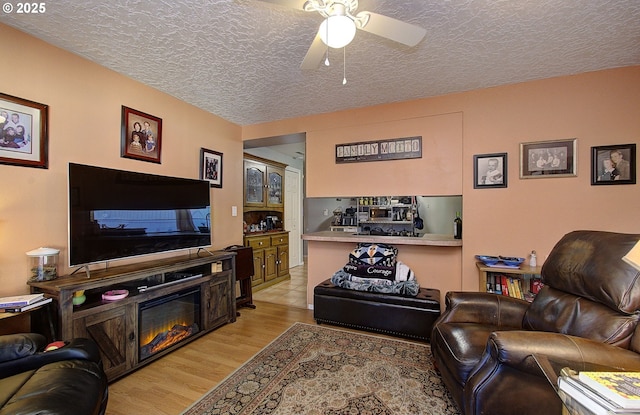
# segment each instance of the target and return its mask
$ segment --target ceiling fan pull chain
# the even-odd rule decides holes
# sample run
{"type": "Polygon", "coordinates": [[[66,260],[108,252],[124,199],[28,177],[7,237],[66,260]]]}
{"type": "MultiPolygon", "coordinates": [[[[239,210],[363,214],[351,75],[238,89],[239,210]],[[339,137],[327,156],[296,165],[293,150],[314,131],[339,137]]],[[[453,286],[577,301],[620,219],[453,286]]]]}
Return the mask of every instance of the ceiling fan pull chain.
{"type": "Polygon", "coordinates": [[[343,49],[343,79],[342,84],[345,85],[346,85],[347,82],[346,77],[346,45],[343,49]]]}
{"type": "MultiPolygon", "coordinates": [[[[325,66],[330,66],[329,57],[329,50],[328,41],[327,44],[326,51],[325,66]]],[[[327,41],[329,38],[329,26],[327,23],[326,28],[326,35],[327,41]]]]}

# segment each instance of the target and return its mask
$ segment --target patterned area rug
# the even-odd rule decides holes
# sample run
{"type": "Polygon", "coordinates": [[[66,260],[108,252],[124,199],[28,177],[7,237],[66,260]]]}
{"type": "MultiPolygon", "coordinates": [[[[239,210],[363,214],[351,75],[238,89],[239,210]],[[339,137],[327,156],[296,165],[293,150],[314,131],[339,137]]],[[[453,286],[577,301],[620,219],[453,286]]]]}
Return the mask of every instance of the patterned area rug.
{"type": "Polygon", "coordinates": [[[247,415],[268,414],[291,415],[299,414],[312,415],[364,414],[377,415],[460,414],[434,369],[429,345],[385,338],[303,323],[296,323],[183,413],[183,415],[203,415],[226,414],[247,415]]]}

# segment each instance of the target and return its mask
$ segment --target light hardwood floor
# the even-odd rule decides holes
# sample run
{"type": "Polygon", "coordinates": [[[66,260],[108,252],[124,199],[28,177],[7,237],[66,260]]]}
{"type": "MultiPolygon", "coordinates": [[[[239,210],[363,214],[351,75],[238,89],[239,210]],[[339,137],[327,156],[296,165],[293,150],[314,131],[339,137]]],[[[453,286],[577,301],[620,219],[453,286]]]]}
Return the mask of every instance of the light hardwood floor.
{"type": "Polygon", "coordinates": [[[179,414],[283,332],[295,322],[303,322],[314,324],[313,311],[306,309],[306,268],[297,269],[293,268],[292,279],[258,292],[253,296],[256,309],[240,308],[240,315],[235,323],[226,325],[190,343],[109,385],[109,399],[106,414],[111,415],[174,415],[179,414]],[[304,290],[300,289],[300,278],[304,278],[304,290]]]}

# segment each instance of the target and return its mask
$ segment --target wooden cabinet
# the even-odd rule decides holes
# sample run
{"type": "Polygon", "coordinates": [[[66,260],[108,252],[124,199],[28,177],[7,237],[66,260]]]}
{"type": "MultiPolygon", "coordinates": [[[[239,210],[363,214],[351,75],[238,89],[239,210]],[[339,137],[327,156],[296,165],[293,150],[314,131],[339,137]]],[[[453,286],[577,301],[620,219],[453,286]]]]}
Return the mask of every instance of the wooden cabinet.
{"type": "Polygon", "coordinates": [[[212,280],[208,283],[208,287],[204,290],[205,306],[206,312],[205,327],[208,331],[214,329],[226,323],[230,313],[236,313],[232,303],[236,303],[234,298],[229,296],[230,290],[228,279],[222,278],[212,280]]]}
{"type": "Polygon", "coordinates": [[[98,345],[107,377],[111,381],[182,346],[185,342],[193,340],[222,325],[236,321],[235,283],[235,253],[224,251],[200,256],[183,256],[114,267],[100,271],[93,271],[90,278],[80,273],[48,281],[29,282],[32,292],[41,292],[52,298],[57,317],[59,339],[66,340],[76,337],[92,338],[98,345]],[[146,343],[140,341],[143,336],[140,329],[143,311],[148,304],[156,302],[161,303],[166,299],[185,294],[191,296],[191,314],[199,327],[196,332],[184,341],[172,345],[151,356],[142,355],[141,346],[146,343]],[[103,300],[102,294],[108,291],[127,288],[128,296],[116,301],[103,300]],[[87,300],[81,305],[72,305],[73,293],[82,290],[87,300]]]}
{"type": "Polygon", "coordinates": [[[284,205],[284,177],[285,165],[245,154],[244,165],[244,204],[245,208],[272,209],[283,209],[284,205]]]}
{"type": "Polygon", "coordinates": [[[283,235],[271,236],[271,245],[276,247],[276,273],[278,277],[281,277],[289,275],[289,253],[288,234],[281,234],[283,235]]]}
{"type": "Polygon", "coordinates": [[[266,166],[262,163],[254,162],[256,161],[244,160],[244,206],[249,207],[264,207],[266,204],[266,166]]]}
{"type": "Polygon", "coordinates": [[[266,263],[265,248],[270,248],[270,240],[269,236],[255,236],[253,237],[245,237],[244,245],[252,247],[253,253],[254,271],[254,275],[252,278],[252,287],[265,283],[266,269],[266,263]]]}
{"type": "Polygon", "coordinates": [[[265,262],[265,282],[274,280],[277,276],[277,249],[274,247],[269,247],[264,250],[265,262]]]}
{"type": "Polygon", "coordinates": [[[135,364],[135,356],[137,347],[135,329],[135,321],[133,317],[136,313],[135,307],[130,304],[105,311],[90,313],[85,313],[73,318],[73,338],[91,338],[98,344],[102,355],[103,366],[108,378],[113,379],[129,371],[135,364]]]}
{"type": "Polygon", "coordinates": [[[288,233],[282,230],[284,207],[284,179],[286,165],[244,153],[244,219],[246,227],[252,230],[244,236],[244,245],[253,247],[253,254],[254,274],[251,281],[251,285],[254,290],[263,288],[284,280],[290,278],[289,267],[288,233]]]}
{"type": "Polygon", "coordinates": [[[244,246],[251,246],[253,249],[254,273],[252,280],[252,286],[254,290],[264,288],[273,284],[290,278],[289,269],[289,259],[288,236],[288,232],[275,232],[277,233],[244,236],[244,246]]]}
{"type": "Polygon", "coordinates": [[[254,274],[252,277],[252,287],[264,283],[265,279],[265,264],[264,249],[260,249],[258,250],[254,249],[253,252],[254,274]]]}

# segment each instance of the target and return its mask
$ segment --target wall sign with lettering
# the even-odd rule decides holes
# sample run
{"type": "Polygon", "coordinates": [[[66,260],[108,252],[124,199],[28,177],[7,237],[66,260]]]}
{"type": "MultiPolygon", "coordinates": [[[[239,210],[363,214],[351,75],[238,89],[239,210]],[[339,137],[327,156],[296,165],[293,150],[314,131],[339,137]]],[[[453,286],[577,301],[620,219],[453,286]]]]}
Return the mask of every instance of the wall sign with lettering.
{"type": "Polygon", "coordinates": [[[344,163],[393,160],[422,158],[422,136],[409,137],[363,142],[336,144],[336,151],[335,155],[337,164],[344,163]]]}

